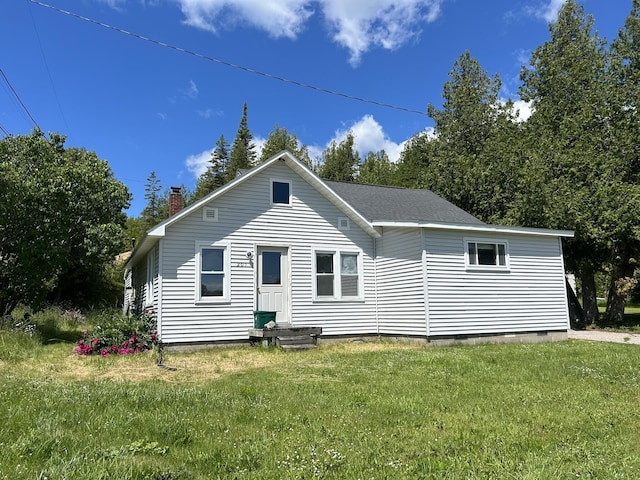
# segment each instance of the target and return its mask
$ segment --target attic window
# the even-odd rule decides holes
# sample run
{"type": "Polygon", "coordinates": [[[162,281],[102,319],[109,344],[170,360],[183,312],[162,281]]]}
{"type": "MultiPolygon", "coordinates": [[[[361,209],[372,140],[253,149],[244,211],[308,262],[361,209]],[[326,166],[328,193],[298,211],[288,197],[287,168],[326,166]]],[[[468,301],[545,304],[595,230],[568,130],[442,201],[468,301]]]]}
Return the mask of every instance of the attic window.
{"type": "Polygon", "coordinates": [[[345,217],[339,217],[338,220],[338,229],[344,231],[350,230],[350,222],[349,218],[345,217]]]}
{"type": "Polygon", "coordinates": [[[271,182],[271,200],[273,205],[291,205],[291,181],[273,180],[271,182]]]}
{"type": "Polygon", "coordinates": [[[218,220],[218,209],[216,208],[210,207],[207,207],[203,208],[203,219],[204,221],[213,222],[217,222],[218,220]]]}

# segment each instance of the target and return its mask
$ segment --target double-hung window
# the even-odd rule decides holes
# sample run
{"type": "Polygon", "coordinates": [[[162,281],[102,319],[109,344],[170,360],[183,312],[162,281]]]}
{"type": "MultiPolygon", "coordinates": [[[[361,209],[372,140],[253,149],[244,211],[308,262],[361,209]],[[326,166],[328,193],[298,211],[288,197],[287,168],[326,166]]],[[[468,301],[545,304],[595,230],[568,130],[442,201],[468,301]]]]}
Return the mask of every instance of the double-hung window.
{"type": "Polygon", "coordinates": [[[508,244],[505,242],[499,242],[480,240],[466,240],[466,255],[465,253],[467,267],[472,269],[475,268],[482,269],[484,268],[506,270],[509,268],[509,259],[508,244]]]}
{"type": "Polygon", "coordinates": [[[314,299],[319,300],[358,300],[362,298],[362,264],[361,260],[362,256],[361,252],[357,252],[334,250],[330,251],[324,250],[314,250],[314,299]]]}
{"type": "Polygon", "coordinates": [[[230,263],[228,246],[219,244],[210,245],[204,244],[198,244],[197,249],[197,266],[198,272],[196,297],[199,302],[224,302],[229,300],[230,263]]]}

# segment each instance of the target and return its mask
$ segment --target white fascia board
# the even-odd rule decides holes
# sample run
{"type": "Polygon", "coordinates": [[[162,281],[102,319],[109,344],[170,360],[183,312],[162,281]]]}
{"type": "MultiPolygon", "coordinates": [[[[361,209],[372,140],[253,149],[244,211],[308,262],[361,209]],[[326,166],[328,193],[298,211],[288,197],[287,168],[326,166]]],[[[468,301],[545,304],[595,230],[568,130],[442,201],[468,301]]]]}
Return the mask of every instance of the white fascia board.
{"type": "Polygon", "coordinates": [[[574,237],[574,231],[566,230],[556,230],[536,228],[514,227],[502,226],[485,224],[481,225],[465,224],[455,224],[424,222],[404,222],[382,221],[372,221],[373,227],[391,227],[414,228],[423,228],[439,230],[452,230],[485,233],[512,234],[540,236],[555,237],[563,237],[570,238],[574,237]]]}
{"type": "Polygon", "coordinates": [[[133,266],[147,254],[164,235],[164,229],[162,229],[162,234],[160,235],[156,233],[156,228],[153,228],[145,235],[134,249],[129,259],[125,265],[125,270],[131,270],[133,266]]]}

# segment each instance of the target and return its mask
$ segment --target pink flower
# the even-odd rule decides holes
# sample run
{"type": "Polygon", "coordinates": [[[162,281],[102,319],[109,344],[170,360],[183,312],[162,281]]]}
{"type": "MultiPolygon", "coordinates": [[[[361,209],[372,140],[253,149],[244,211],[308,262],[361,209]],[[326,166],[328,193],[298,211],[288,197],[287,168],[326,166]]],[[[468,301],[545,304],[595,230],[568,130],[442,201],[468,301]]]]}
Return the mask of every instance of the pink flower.
{"type": "Polygon", "coordinates": [[[116,353],[118,350],[118,346],[114,344],[110,347],[110,351],[113,353],[116,353]]]}
{"type": "Polygon", "coordinates": [[[152,334],[150,338],[151,338],[152,341],[155,341],[156,339],[156,335],[154,334],[152,334]]]}
{"type": "Polygon", "coordinates": [[[93,345],[97,345],[99,343],[99,339],[94,337],[91,342],[93,345]]]}
{"type": "Polygon", "coordinates": [[[101,352],[101,356],[103,357],[107,357],[109,356],[109,352],[105,349],[104,348],[101,352]]]}
{"type": "Polygon", "coordinates": [[[84,337],[88,336],[88,330],[85,329],[83,332],[83,336],[86,336],[84,337]]]}

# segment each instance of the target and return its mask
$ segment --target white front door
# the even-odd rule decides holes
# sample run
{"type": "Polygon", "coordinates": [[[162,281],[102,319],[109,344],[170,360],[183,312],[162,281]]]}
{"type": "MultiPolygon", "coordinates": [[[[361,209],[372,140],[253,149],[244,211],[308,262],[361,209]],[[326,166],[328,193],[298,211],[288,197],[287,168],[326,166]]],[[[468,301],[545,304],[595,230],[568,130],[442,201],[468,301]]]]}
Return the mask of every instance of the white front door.
{"type": "Polygon", "coordinates": [[[258,310],[276,312],[276,323],[290,323],[289,314],[289,273],[288,248],[284,247],[258,247],[258,310]]]}

